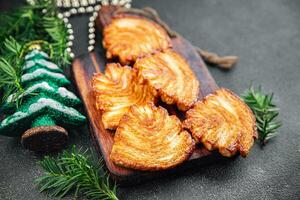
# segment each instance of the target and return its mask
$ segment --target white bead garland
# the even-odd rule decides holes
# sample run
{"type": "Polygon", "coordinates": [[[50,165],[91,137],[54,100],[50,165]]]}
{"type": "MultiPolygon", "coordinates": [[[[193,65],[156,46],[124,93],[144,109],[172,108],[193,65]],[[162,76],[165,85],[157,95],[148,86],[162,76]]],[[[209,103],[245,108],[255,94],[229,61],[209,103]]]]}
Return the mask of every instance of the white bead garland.
{"type": "MultiPolygon", "coordinates": [[[[85,14],[92,13],[92,15],[89,19],[88,27],[88,34],[89,42],[88,51],[90,52],[94,50],[95,40],[95,20],[97,19],[99,10],[100,10],[102,5],[110,5],[108,4],[116,5],[120,5],[130,9],[132,0],[56,0],[56,6],[59,8],[65,9],[66,11],[58,14],[58,18],[62,19],[64,22],[67,28],[68,36],[67,51],[69,52],[71,57],[74,58],[74,54],[72,51],[73,42],[72,42],[75,38],[73,33],[74,33],[71,23],[69,22],[69,18],[75,15],[80,14],[85,14]]],[[[27,4],[33,5],[35,4],[35,0],[27,0],[27,4]]],[[[47,13],[47,9],[43,9],[41,13],[47,13]]]]}

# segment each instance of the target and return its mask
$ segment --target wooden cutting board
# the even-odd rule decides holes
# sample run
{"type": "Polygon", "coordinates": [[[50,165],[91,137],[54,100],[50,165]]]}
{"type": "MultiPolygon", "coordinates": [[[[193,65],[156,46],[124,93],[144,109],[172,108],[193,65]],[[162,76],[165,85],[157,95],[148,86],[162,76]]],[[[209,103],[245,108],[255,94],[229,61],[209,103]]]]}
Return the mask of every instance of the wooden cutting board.
{"type": "MultiPolygon", "coordinates": [[[[213,161],[222,159],[220,155],[216,153],[212,153],[201,147],[197,147],[190,158],[190,159],[180,166],[170,170],[154,172],[146,172],[128,169],[116,165],[111,161],[109,156],[113,145],[113,132],[105,129],[101,120],[101,113],[95,109],[95,100],[92,92],[91,81],[92,77],[95,72],[104,72],[106,60],[104,54],[100,52],[93,52],[86,56],[81,57],[75,60],[72,68],[73,76],[84,105],[89,121],[92,140],[99,155],[103,157],[107,168],[113,178],[120,183],[137,183],[142,180],[171,173],[180,170],[195,166],[194,164],[200,165],[207,164],[213,161]]],[[[184,38],[178,35],[178,36],[172,38],[172,44],[175,51],[183,56],[188,62],[200,82],[200,91],[199,100],[216,90],[218,87],[208,70],[202,59],[198,54],[193,46],[184,38]]],[[[112,14],[117,7],[105,6],[100,9],[97,25],[100,30],[109,23],[112,17],[112,14]]],[[[172,106],[165,106],[171,114],[178,114],[182,117],[184,113],[178,113],[179,111],[172,106]]],[[[101,43],[99,40],[99,46],[101,43]]]]}

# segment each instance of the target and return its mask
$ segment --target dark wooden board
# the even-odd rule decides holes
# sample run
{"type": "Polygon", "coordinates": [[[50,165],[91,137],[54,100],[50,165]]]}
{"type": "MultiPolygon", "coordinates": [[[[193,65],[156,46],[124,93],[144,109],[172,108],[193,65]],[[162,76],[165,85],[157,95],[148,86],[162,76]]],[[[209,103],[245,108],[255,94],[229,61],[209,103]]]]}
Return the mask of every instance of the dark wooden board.
{"type": "MultiPolygon", "coordinates": [[[[212,153],[201,147],[197,147],[188,161],[183,164],[183,165],[171,170],[152,172],[146,172],[128,169],[117,166],[111,161],[109,157],[113,143],[113,132],[104,129],[101,119],[101,113],[95,109],[95,100],[92,92],[91,81],[92,77],[95,72],[104,72],[106,60],[104,55],[99,52],[93,52],[88,55],[79,58],[74,61],[72,69],[74,79],[81,97],[87,114],[89,119],[91,136],[98,153],[103,156],[107,168],[114,179],[121,183],[136,183],[146,178],[150,178],[161,175],[187,168],[194,165],[195,161],[199,165],[210,163],[212,161],[221,159],[218,153],[212,153]]],[[[199,99],[200,99],[218,89],[218,87],[208,70],[202,59],[191,44],[181,36],[178,36],[172,39],[173,49],[187,60],[200,82],[200,92],[199,99]]],[[[98,28],[100,29],[107,25],[111,19],[114,7],[107,6],[102,8],[99,13],[98,28]]],[[[168,106],[169,110],[172,114],[176,112],[171,107],[173,106],[168,106]]]]}

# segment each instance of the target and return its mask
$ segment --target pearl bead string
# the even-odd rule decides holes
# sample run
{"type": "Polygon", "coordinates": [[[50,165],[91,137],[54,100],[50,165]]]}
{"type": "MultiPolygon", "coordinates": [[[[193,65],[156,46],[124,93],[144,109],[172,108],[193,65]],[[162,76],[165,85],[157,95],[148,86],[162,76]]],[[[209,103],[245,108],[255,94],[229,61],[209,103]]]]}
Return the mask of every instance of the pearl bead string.
{"type": "MultiPolygon", "coordinates": [[[[75,56],[72,50],[73,44],[73,40],[75,39],[73,30],[72,25],[69,21],[69,18],[76,15],[92,14],[89,19],[88,28],[88,36],[89,40],[88,51],[90,52],[94,50],[95,46],[95,30],[96,32],[95,25],[95,20],[97,19],[99,10],[100,10],[102,5],[120,5],[130,9],[132,0],[56,0],[56,6],[61,9],[66,10],[63,12],[58,14],[58,18],[63,20],[67,29],[68,35],[67,51],[69,52],[71,57],[74,58],[75,56]]],[[[27,0],[27,4],[28,3],[32,5],[35,4],[35,0],[27,0]]],[[[44,9],[42,12],[45,13],[48,11],[44,9]]]]}

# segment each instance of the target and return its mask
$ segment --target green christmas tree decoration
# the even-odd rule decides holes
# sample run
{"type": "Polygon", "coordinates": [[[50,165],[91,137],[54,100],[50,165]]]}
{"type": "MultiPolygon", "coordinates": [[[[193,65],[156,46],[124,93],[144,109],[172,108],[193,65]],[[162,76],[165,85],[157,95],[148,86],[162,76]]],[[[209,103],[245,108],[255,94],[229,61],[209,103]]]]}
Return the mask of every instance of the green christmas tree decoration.
{"type": "Polygon", "coordinates": [[[25,56],[25,63],[22,69],[21,83],[25,91],[20,95],[12,94],[8,97],[1,108],[1,112],[6,113],[6,118],[0,124],[0,135],[15,137],[21,137],[21,141],[24,147],[34,151],[41,152],[57,150],[61,149],[66,144],[68,137],[68,132],[62,127],[69,128],[83,124],[86,118],[73,107],[81,103],[80,99],[66,88],[70,83],[63,73],[63,70],[55,64],[51,62],[49,56],[45,53],[36,47],[25,56]],[[20,100],[20,106],[15,102],[20,100]]]}
{"type": "Polygon", "coordinates": [[[47,53],[41,52],[37,50],[34,50],[25,56],[26,63],[23,67],[23,70],[27,72],[32,72],[39,68],[46,69],[53,72],[62,73],[63,71],[62,69],[55,64],[49,61],[49,57],[47,53]]]}

